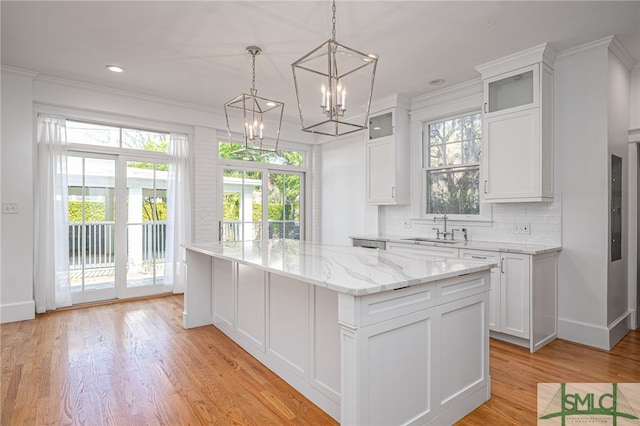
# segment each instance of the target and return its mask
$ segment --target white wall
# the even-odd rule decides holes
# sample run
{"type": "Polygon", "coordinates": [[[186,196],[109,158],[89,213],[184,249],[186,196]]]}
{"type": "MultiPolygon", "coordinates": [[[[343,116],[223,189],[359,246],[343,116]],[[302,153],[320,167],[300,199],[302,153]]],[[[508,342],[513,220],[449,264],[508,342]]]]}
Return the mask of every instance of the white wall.
{"type": "Polygon", "coordinates": [[[321,177],[322,193],[320,207],[320,215],[322,219],[321,234],[321,242],[328,244],[351,245],[350,235],[377,234],[377,207],[366,205],[366,162],[365,135],[360,132],[353,135],[345,136],[320,145],[319,170],[311,173],[319,173],[321,177]]]}
{"type": "Polygon", "coordinates": [[[2,255],[1,259],[0,322],[8,322],[35,318],[35,307],[33,299],[33,176],[33,128],[32,83],[33,75],[19,73],[3,70],[1,85],[2,99],[1,122],[2,154],[1,183],[2,203],[18,203],[18,214],[2,214],[1,221],[2,230],[1,235],[2,255]]]}
{"type": "MultiPolygon", "coordinates": [[[[609,327],[617,321],[626,320],[626,315],[628,311],[628,281],[627,276],[629,232],[628,222],[629,200],[627,196],[628,192],[628,144],[630,93],[630,71],[610,49],[608,55],[608,128],[608,146],[609,154],[607,159],[610,174],[611,156],[615,155],[622,158],[622,194],[626,195],[622,197],[622,259],[609,263],[607,297],[607,323],[609,327]]],[[[611,221],[611,209],[609,209],[609,221],[611,221]]],[[[611,182],[611,173],[608,180],[611,182]]],[[[611,194],[610,187],[608,193],[611,194]]]]}
{"type": "MultiPolygon", "coordinates": [[[[556,188],[563,193],[563,248],[559,257],[559,337],[607,349],[611,347],[626,332],[627,284],[626,277],[627,259],[609,263],[610,154],[614,153],[627,160],[626,133],[628,129],[629,87],[628,73],[615,58],[610,56],[611,37],[560,54],[556,60],[554,77],[555,93],[556,188]]],[[[623,256],[628,255],[625,248],[623,256]]]]}
{"type": "Polygon", "coordinates": [[[630,99],[629,118],[630,124],[629,129],[640,129],[640,64],[636,64],[631,73],[630,80],[630,99]]]}

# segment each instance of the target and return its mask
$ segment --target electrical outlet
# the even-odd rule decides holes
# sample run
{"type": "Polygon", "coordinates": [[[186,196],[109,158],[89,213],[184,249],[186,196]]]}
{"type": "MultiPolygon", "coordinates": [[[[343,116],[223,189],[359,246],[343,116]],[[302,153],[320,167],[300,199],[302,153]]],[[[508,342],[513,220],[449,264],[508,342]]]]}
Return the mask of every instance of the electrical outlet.
{"type": "Polygon", "coordinates": [[[526,235],[530,234],[530,224],[528,223],[515,223],[514,226],[514,234],[526,234],[526,235]]]}
{"type": "Polygon", "coordinates": [[[404,227],[408,229],[412,228],[411,227],[411,220],[409,219],[405,219],[404,222],[404,227]]]}
{"type": "Polygon", "coordinates": [[[2,213],[5,214],[17,214],[18,212],[18,203],[12,202],[4,202],[6,203],[2,203],[2,213]]]}

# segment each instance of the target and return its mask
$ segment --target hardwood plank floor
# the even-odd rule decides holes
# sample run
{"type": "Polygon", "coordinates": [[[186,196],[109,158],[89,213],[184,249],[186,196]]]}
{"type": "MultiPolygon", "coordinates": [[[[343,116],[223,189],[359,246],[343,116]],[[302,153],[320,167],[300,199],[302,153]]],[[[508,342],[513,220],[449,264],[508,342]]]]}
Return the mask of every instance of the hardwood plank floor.
{"type": "MultiPolygon", "coordinates": [[[[36,316],[35,320],[0,325],[1,364],[0,425],[99,424],[124,425],[194,425],[203,424],[236,425],[281,424],[332,425],[336,422],[213,327],[184,330],[181,324],[183,301],[181,295],[56,312],[36,316]]],[[[610,353],[558,339],[533,355],[523,348],[491,340],[492,399],[460,421],[458,425],[536,425],[536,387],[538,382],[640,382],[640,330],[629,333],[610,353]]]]}

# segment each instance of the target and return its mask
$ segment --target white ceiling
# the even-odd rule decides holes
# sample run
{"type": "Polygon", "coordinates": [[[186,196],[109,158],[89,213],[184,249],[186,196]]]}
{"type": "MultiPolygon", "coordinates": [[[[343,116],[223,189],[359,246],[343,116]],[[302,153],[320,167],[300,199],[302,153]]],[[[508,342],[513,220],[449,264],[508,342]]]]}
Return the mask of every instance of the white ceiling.
{"type": "MultiPolygon", "coordinates": [[[[291,63],[331,37],[331,1],[173,1],[109,2],[1,1],[1,65],[34,71],[49,76],[170,99],[211,108],[220,108],[227,101],[251,87],[251,58],[243,51],[247,45],[259,45],[264,53],[256,58],[257,85],[260,95],[285,102],[286,121],[297,121],[291,63]],[[116,75],[104,69],[107,64],[123,65],[127,71],[116,75]]],[[[380,98],[396,93],[412,97],[478,78],[475,66],[545,42],[560,51],[614,34],[635,60],[640,64],[640,1],[370,1],[338,0],[337,5],[337,41],[361,51],[375,53],[380,56],[373,97],[380,98]],[[447,79],[443,86],[429,86],[428,81],[439,78],[447,79]]]]}

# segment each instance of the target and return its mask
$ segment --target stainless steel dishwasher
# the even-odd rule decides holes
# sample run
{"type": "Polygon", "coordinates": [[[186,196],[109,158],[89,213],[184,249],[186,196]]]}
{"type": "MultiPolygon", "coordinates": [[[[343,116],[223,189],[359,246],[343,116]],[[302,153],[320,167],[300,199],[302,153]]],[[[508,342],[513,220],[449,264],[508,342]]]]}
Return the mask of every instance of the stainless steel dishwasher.
{"type": "Polygon", "coordinates": [[[352,238],[353,246],[358,247],[363,247],[368,248],[386,250],[386,242],[381,240],[368,239],[352,238]]]}

